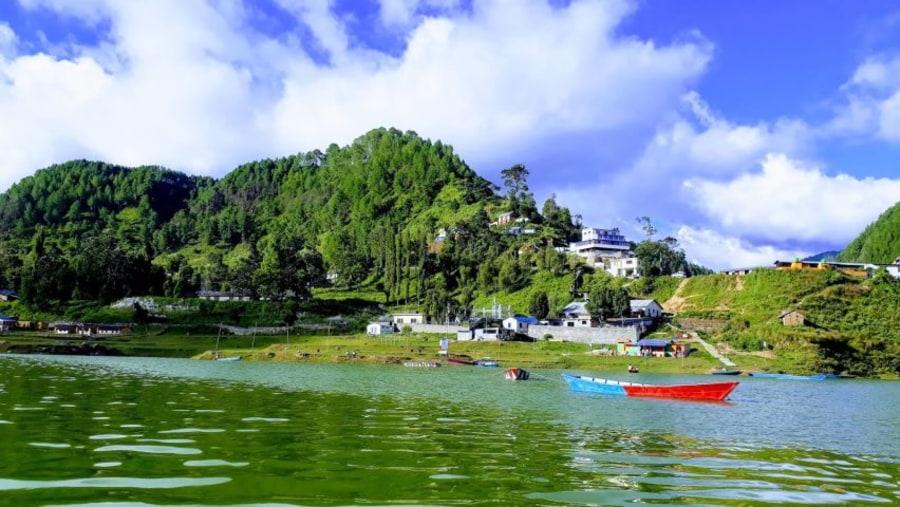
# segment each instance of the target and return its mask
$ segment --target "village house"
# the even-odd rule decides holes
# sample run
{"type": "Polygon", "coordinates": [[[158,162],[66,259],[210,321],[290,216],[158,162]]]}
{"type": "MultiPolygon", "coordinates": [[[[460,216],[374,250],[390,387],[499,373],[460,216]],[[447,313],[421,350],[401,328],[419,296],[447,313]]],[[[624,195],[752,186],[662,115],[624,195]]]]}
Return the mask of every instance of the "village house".
{"type": "Polygon", "coordinates": [[[616,355],[650,357],[686,357],[690,351],[689,344],[673,340],[645,338],[635,342],[618,342],[616,348],[616,355]]]}
{"type": "Polygon", "coordinates": [[[497,225],[497,226],[509,224],[515,218],[515,214],[512,212],[505,212],[501,213],[495,221],[490,224],[493,225],[497,225]]]}
{"type": "Polygon", "coordinates": [[[528,332],[529,325],[533,325],[538,324],[538,320],[532,317],[516,316],[505,318],[502,324],[504,329],[508,331],[511,334],[527,334],[528,332]]]}
{"type": "Polygon", "coordinates": [[[0,332],[4,332],[9,331],[18,327],[18,318],[16,317],[0,314],[0,332]]]}
{"type": "Polygon", "coordinates": [[[405,324],[424,324],[424,317],[421,313],[415,312],[410,312],[408,313],[396,313],[392,315],[392,322],[396,325],[401,326],[405,324]]]}
{"type": "Polygon", "coordinates": [[[781,321],[784,326],[801,326],[805,325],[805,316],[801,313],[794,310],[785,310],[777,317],[781,321]]]}
{"type": "Polygon", "coordinates": [[[632,317],[651,318],[655,319],[661,317],[663,314],[663,309],[659,303],[651,299],[632,299],[630,302],[630,308],[632,317]]]}
{"type": "Polygon", "coordinates": [[[104,336],[112,336],[119,335],[128,330],[128,326],[124,324],[106,324],[84,323],[63,322],[51,323],[50,327],[56,335],[75,335],[87,337],[104,336]]]}
{"type": "Polygon", "coordinates": [[[747,275],[760,268],[754,267],[745,267],[741,268],[732,268],[719,271],[721,274],[732,275],[747,275]]]}
{"type": "Polygon", "coordinates": [[[376,336],[383,335],[392,334],[396,331],[393,322],[382,321],[377,322],[373,322],[368,324],[366,329],[368,335],[376,336]]]}
{"type": "Polygon", "coordinates": [[[199,299],[216,301],[249,301],[252,299],[252,295],[251,291],[223,291],[201,290],[197,292],[197,296],[199,299]]]}
{"type": "Polygon", "coordinates": [[[621,278],[640,278],[639,259],[633,256],[627,256],[625,257],[613,257],[604,259],[603,262],[604,270],[613,276],[621,278]]]}
{"type": "Polygon", "coordinates": [[[15,291],[11,289],[0,289],[0,301],[8,302],[13,301],[17,299],[17,295],[15,291]]]}
{"type": "Polygon", "coordinates": [[[584,302],[572,302],[565,306],[561,311],[561,322],[563,327],[593,327],[593,320],[591,314],[585,307],[586,303],[584,302]]]}

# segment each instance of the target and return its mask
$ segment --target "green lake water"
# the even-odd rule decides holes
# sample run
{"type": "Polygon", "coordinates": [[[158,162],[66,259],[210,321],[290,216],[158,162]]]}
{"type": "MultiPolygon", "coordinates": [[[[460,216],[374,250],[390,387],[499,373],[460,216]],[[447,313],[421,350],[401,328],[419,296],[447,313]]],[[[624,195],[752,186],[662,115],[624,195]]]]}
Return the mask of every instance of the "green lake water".
{"type": "MultiPolygon", "coordinates": [[[[820,505],[900,505],[900,383],[853,379],[815,382],[738,378],[741,383],[725,403],[707,403],[591,396],[571,393],[553,369],[532,371],[547,380],[505,381],[501,369],[449,366],[439,368],[363,365],[286,364],[165,359],[0,355],[0,506],[135,507],[174,506],[600,506],[663,505],[744,506],[820,505]]],[[[668,383],[724,380],[718,377],[639,374],[628,380],[668,383]]]]}

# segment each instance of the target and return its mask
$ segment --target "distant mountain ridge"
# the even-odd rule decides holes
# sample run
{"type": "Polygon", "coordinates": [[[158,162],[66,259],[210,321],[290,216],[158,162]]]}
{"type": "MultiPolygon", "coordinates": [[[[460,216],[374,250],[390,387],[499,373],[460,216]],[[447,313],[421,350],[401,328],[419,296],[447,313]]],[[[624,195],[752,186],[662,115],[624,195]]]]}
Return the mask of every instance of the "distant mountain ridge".
{"type": "Polygon", "coordinates": [[[800,259],[804,262],[815,262],[820,261],[829,262],[836,261],[841,251],[827,251],[819,253],[800,259]]]}

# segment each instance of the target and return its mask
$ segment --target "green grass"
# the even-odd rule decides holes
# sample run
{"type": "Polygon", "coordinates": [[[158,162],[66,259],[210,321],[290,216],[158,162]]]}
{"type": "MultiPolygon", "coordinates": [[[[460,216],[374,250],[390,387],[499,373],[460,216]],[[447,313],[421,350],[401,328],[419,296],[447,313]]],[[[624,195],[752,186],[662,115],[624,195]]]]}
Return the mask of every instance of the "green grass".
{"type": "Polygon", "coordinates": [[[847,277],[833,271],[805,270],[800,271],[763,269],[741,278],[724,275],[699,276],[689,279],[681,293],[688,305],[677,315],[680,321],[690,318],[724,321],[725,326],[708,336],[711,342],[723,341],[741,351],[757,351],[765,348],[776,354],[774,368],[793,373],[842,372],[865,376],[877,376],[893,378],[900,376],[900,332],[896,325],[900,318],[900,281],[892,279],[863,279],[847,277]],[[790,308],[806,315],[806,326],[785,327],[778,319],[779,313],[790,308]]]}
{"type": "Polygon", "coordinates": [[[547,294],[550,302],[551,314],[561,309],[572,300],[569,292],[572,278],[570,274],[555,276],[546,271],[539,271],[533,275],[531,284],[524,289],[509,293],[503,292],[492,294],[479,294],[472,303],[477,314],[482,308],[490,309],[495,302],[505,308],[509,306],[514,313],[528,315],[533,294],[543,291],[547,294]]]}

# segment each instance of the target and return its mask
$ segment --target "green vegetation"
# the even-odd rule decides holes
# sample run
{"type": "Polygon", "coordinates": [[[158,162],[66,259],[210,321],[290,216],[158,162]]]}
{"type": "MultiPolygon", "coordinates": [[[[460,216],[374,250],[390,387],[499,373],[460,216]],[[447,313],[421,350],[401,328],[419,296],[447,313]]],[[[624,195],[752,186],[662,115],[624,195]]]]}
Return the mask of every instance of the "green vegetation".
{"type": "Polygon", "coordinates": [[[882,272],[871,279],[848,278],[835,271],[760,269],[746,276],[711,275],[687,279],[681,291],[676,322],[686,327],[705,330],[704,335],[713,342],[721,342],[740,352],[753,353],[773,351],[779,360],[769,368],[804,373],[837,371],[856,375],[897,377],[900,373],[900,339],[895,323],[900,321],[900,281],[882,272]],[[784,326],[778,317],[788,309],[804,314],[806,323],[802,326],[784,326]]]}
{"type": "MultiPolygon", "coordinates": [[[[606,317],[624,313],[628,295],[675,304],[680,322],[698,324],[713,340],[747,352],[778,352],[778,359],[805,370],[839,370],[862,375],[898,375],[897,331],[890,324],[898,320],[896,281],[880,274],[871,280],[850,280],[834,272],[778,272],[765,269],[743,278],[709,274],[710,270],[689,263],[674,238],[653,239],[656,231],[649,217],[638,217],[647,238],[631,246],[646,276],[639,280],[616,279],[557,248],[579,238],[580,219],[550,196],[539,209],[528,186],[529,170],[519,163],[502,170],[503,189],[477,175],[449,146],[393,129],[375,129],[347,146],[246,163],[220,179],[192,177],[156,166],[131,168],[79,160],[42,169],[0,195],[0,287],[16,290],[19,301],[0,304],[0,312],[33,321],[127,322],[167,326],[149,341],[170,336],[206,335],[220,323],[237,326],[285,326],[305,336],[359,333],[366,321],[396,309],[414,309],[437,321],[470,319],[498,304],[515,313],[554,318],[567,303],[593,294],[592,312],[606,317]],[[785,329],[776,318],[784,309],[803,311],[810,326],[785,329]],[[193,298],[198,291],[238,294],[257,301],[219,303],[193,298]],[[107,304],[130,295],[153,299],[113,310],[107,304]],[[498,218],[512,212],[514,220],[501,224],[498,218]]],[[[900,203],[871,225],[842,255],[883,263],[897,255],[900,203]]],[[[149,350],[145,341],[127,350],[149,350]]]]}
{"type": "Polygon", "coordinates": [[[878,219],[870,225],[838,255],[838,260],[848,262],[864,262],[882,264],[892,263],[900,254],[900,201],[880,215],[878,219]]]}

